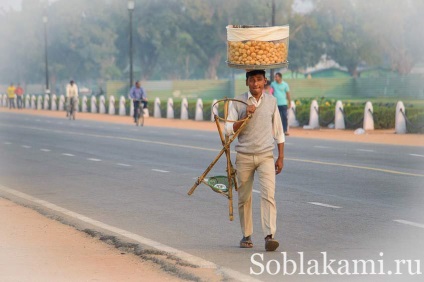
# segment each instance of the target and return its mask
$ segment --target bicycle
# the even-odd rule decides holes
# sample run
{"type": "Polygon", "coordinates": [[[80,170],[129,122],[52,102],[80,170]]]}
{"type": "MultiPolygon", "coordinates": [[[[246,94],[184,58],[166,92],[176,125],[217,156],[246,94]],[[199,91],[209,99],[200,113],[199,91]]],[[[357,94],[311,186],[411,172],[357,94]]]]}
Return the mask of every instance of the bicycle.
{"type": "Polygon", "coordinates": [[[144,126],[144,109],[147,108],[147,101],[141,100],[135,100],[139,102],[137,108],[133,110],[137,111],[136,112],[135,120],[136,126],[144,126]],[[143,107],[140,106],[143,105],[143,107]]]}
{"type": "Polygon", "coordinates": [[[68,98],[67,109],[67,115],[69,118],[70,121],[72,119],[75,120],[76,112],[76,107],[78,102],[78,98],[76,97],[71,97],[73,98],[68,98]]]}

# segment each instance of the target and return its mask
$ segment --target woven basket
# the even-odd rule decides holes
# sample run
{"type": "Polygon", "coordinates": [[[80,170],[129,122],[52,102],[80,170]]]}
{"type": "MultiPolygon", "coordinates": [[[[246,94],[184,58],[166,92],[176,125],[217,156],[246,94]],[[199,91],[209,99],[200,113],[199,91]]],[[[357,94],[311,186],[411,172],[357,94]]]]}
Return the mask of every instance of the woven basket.
{"type": "Polygon", "coordinates": [[[263,69],[286,68],[288,67],[289,34],[289,26],[277,26],[271,27],[230,25],[227,28],[227,64],[229,67],[241,69],[263,69]]]}

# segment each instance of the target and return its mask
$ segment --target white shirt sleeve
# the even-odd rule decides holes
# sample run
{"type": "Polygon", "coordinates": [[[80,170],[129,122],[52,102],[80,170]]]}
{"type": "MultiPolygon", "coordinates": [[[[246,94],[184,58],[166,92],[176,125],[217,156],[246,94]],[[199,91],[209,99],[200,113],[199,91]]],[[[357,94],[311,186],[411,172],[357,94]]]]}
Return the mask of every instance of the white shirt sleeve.
{"type": "MultiPolygon", "coordinates": [[[[234,106],[232,101],[230,101],[229,104],[229,111],[228,115],[227,120],[235,121],[238,120],[238,114],[234,106]]],[[[224,127],[224,132],[226,136],[229,136],[234,135],[234,130],[233,128],[234,122],[230,122],[226,121],[224,127]]]]}
{"type": "Polygon", "coordinates": [[[279,112],[278,108],[276,105],[274,113],[273,126],[273,136],[275,141],[276,139],[277,144],[284,143],[285,141],[285,136],[282,124],[281,118],[279,112]]]}

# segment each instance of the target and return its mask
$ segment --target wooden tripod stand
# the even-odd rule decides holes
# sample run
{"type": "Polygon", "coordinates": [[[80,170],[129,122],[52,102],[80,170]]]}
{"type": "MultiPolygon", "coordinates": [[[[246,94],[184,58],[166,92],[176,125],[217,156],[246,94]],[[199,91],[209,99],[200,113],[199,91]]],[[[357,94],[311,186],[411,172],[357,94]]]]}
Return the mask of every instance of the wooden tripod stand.
{"type": "Polygon", "coordinates": [[[247,106],[247,103],[243,101],[235,99],[225,98],[216,102],[211,106],[213,107],[217,104],[224,102],[224,118],[219,117],[217,114],[214,114],[214,118],[223,147],[215,159],[211,163],[201,176],[199,176],[192,188],[189,190],[188,195],[192,194],[199,184],[203,183],[210,187],[214,191],[228,198],[229,202],[229,215],[230,221],[233,221],[233,193],[232,189],[234,185],[235,191],[238,190],[236,178],[236,171],[232,165],[230,153],[230,145],[237,137],[246,125],[251,116],[249,115],[245,118],[241,120],[237,120],[243,122],[237,131],[230,137],[224,135],[220,126],[219,121],[230,122],[238,122],[236,121],[228,120],[229,101],[242,103],[247,106]],[[227,166],[226,168],[227,176],[220,176],[212,177],[205,181],[206,176],[224,153],[225,153],[227,161],[227,166]]]}

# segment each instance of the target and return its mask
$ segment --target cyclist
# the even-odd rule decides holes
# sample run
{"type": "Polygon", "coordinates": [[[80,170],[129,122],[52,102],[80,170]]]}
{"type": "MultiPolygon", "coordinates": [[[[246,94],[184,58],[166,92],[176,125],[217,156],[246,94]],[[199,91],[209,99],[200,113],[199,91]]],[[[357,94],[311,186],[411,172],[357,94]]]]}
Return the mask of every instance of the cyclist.
{"type": "Polygon", "coordinates": [[[141,114],[143,114],[143,109],[147,107],[147,95],[145,90],[140,86],[140,82],[136,81],[134,86],[131,89],[129,93],[129,97],[133,100],[134,109],[134,113],[133,118],[134,118],[134,122],[136,122],[137,113],[140,106],[140,102],[144,105],[141,109],[141,114]]]}
{"type": "Polygon", "coordinates": [[[78,95],[78,87],[74,81],[72,79],[69,84],[66,87],[66,97],[67,101],[66,102],[68,106],[67,117],[73,114],[73,119],[75,119],[75,115],[74,111],[76,110],[75,107],[76,106],[75,103],[77,103],[78,95]]]}

